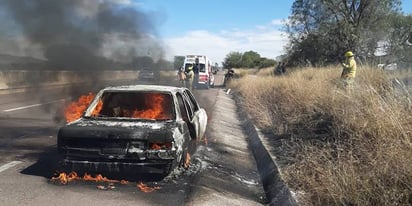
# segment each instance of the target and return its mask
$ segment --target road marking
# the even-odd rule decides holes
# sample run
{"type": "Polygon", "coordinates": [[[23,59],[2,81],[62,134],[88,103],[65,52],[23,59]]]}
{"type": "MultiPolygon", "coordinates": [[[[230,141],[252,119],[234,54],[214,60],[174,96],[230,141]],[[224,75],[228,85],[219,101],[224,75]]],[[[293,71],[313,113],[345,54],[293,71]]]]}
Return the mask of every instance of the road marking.
{"type": "Polygon", "coordinates": [[[11,162],[10,162],[1,166],[0,169],[0,173],[6,170],[19,164],[23,162],[21,161],[13,161],[11,162]]]}
{"type": "Polygon", "coordinates": [[[29,108],[36,107],[44,105],[51,104],[61,101],[63,101],[66,99],[60,99],[58,100],[52,101],[44,103],[38,104],[29,105],[20,107],[14,108],[3,110],[3,112],[10,112],[18,110],[26,109],[29,108]]]}

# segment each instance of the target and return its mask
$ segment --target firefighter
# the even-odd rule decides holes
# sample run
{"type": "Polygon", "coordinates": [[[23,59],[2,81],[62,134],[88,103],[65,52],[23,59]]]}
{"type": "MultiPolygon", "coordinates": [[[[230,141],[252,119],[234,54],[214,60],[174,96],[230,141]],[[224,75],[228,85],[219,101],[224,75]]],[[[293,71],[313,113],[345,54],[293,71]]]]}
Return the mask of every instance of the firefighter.
{"type": "Polygon", "coordinates": [[[273,74],[276,76],[281,74],[282,68],[282,62],[277,63],[279,64],[274,68],[273,74]]]}
{"type": "Polygon", "coordinates": [[[341,79],[345,88],[348,89],[352,88],[354,79],[356,74],[356,67],[357,69],[356,63],[353,52],[351,51],[347,51],[344,56],[345,56],[345,58],[344,62],[342,62],[343,69],[341,75],[341,79]]]}
{"type": "Polygon", "coordinates": [[[186,87],[191,90],[193,89],[194,74],[193,69],[193,65],[191,64],[186,64],[185,71],[186,80],[185,78],[186,86],[186,87]]]}
{"type": "Polygon", "coordinates": [[[193,85],[196,89],[197,87],[199,78],[200,66],[199,62],[199,58],[196,58],[195,61],[195,65],[193,67],[193,72],[194,74],[193,85]]]}
{"type": "Polygon", "coordinates": [[[183,66],[179,68],[178,73],[179,86],[184,87],[185,87],[185,85],[186,77],[184,68],[183,66]]]}
{"type": "Polygon", "coordinates": [[[234,78],[235,72],[233,69],[228,69],[228,71],[225,75],[223,86],[226,86],[231,80],[232,79],[234,78]]]}

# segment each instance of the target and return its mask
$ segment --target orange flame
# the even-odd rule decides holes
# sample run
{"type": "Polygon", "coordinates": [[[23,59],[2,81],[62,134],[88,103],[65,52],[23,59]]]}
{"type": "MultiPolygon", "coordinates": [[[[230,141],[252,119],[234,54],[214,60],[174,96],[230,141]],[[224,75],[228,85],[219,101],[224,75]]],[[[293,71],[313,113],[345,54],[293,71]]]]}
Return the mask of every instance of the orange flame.
{"type": "Polygon", "coordinates": [[[152,192],[156,190],[159,190],[160,188],[159,186],[151,187],[148,186],[142,182],[139,182],[137,185],[137,186],[139,189],[140,190],[143,192],[147,193],[152,192]]]}
{"type": "Polygon", "coordinates": [[[120,183],[120,184],[125,185],[125,184],[129,184],[129,181],[125,180],[121,180],[120,183]]]}
{"type": "MultiPolygon", "coordinates": [[[[66,122],[71,122],[75,120],[80,118],[82,114],[86,109],[95,96],[94,94],[90,93],[87,95],[83,95],[76,101],[69,104],[64,110],[65,118],[66,118],[66,122]]],[[[101,105],[100,108],[101,110],[101,105]]],[[[97,113],[99,112],[98,110],[97,113]]]]}
{"type": "Polygon", "coordinates": [[[94,110],[93,111],[91,116],[95,117],[98,116],[98,115],[102,109],[103,105],[103,104],[102,100],[99,100],[94,110]]]}
{"type": "MultiPolygon", "coordinates": [[[[76,172],[71,172],[67,174],[63,172],[56,177],[52,177],[51,180],[53,181],[57,181],[64,185],[68,184],[70,182],[77,180],[91,181],[98,182],[106,182],[110,183],[108,187],[103,186],[99,185],[96,187],[99,189],[105,189],[110,188],[108,189],[114,188],[114,184],[112,183],[119,183],[125,185],[125,184],[129,184],[129,181],[125,180],[113,180],[103,176],[99,174],[94,177],[87,173],[85,173],[83,177],[78,176],[76,172]]],[[[137,188],[143,192],[147,193],[155,191],[161,189],[161,187],[157,186],[151,187],[147,185],[140,181],[140,182],[137,183],[137,188]]]]}
{"type": "MultiPolygon", "coordinates": [[[[125,109],[121,110],[121,117],[139,118],[146,119],[170,119],[171,115],[169,111],[165,111],[166,109],[165,104],[167,103],[164,95],[160,94],[146,94],[149,95],[145,99],[145,105],[147,105],[147,109],[143,110],[129,110],[125,109]]],[[[95,96],[92,92],[87,95],[83,95],[76,101],[69,104],[64,110],[65,117],[67,122],[71,122],[80,118],[81,116],[95,96]]],[[[103,101],[100,99],[95,108],[92,112],[91,116],[95,117],[99,114],[103,107],[103,101]]]]}
{"type": "Polygon", "coordinates": [[[157,150],[162,148],[159,144],[155,143],[153,145],[152,143],[151,149],[157,150]]]}
{"type": "Polygon", "coordinates": [[[60,173],[58,177],[52,177],[52,180],[57,180],[62,184],[67,184],[72,181],[75,180],[80,179],[77,174],[76,172],[71,172],[68,174],[67,174],[63,172],[64,173],[60,173]]]}
{"type": "Polygon", "coordinates": [[[183,165],[184,168],[187,169],[189,167],[191,159],[191,157],[189,153],[186,153],[186,156],[185,161],[183,165]]]}
{"type": "Polygon", "coordinates": [[[165,100],[163,95],[157,94],[150,94],[145,100],[146,105],[150,105],[151,108],[141,111],[137,110],[133,111],[132,115],[130,115],[134,118],[154,119],[167,119],[171,118],[169,113],[164,111],[164,106],[163,108],[164,102],[165,100]]]}
{"type": "Polygon", "coordinates": [[[92,177],[90,174],[86,173],[85,173],[83,177],[83,180],[88,181],[103,182],[116,183],[121,181],[116,180],[112,180],[102,176],[101,174],[96,175],[96,177],[92,177]]]}
{"type": "Polygon", "coordinates": [[[58,181],[62,184],[67,184],[72,181],[79,180],[89,181],[100,182],[119,183],[120,181],[120,184],[128,184],[128,181],[124,180],[113,180],[103,176],[100,174],[99,174],[94,177],[87,173],[84,174],[83,177],[77,176],[79,175],[75,172],[71,172],[68,174],[67,174],[63,172],[56,177],[53,177],[50,179],[54,181],[58,181]]]}

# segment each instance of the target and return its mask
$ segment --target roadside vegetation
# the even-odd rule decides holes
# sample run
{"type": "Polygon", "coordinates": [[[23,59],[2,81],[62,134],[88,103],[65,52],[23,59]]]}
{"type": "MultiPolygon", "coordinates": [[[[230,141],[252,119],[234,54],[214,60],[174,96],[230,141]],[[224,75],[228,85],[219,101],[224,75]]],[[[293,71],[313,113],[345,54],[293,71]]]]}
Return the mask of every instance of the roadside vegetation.
{"type": "Polygon", "coordinates": [[[287,184],[296,194],[300,205],[411,205],[412,200],[412,96],[407,89],[382,70],[374,68],[359,68],[354,89],[348,93],[339,86],[340,67],[326,67],[324,68],[308,68],[292,71],[284,76],[270,76],[270,69],[261,69],[254,75],[243,74],[241,78],[232,81],[230,85],[238,94],[243,109],[247,112],[258,127],[271,134],[273,145],[278,151],[276,156],[283,178],[287,184]]]}

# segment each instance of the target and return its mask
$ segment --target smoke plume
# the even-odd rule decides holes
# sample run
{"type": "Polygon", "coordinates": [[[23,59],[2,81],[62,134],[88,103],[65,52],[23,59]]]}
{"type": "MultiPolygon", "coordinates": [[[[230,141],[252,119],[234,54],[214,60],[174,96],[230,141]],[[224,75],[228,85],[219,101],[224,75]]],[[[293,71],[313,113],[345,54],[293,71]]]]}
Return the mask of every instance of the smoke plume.
{"type": "Polygon", "coordinates": [[[162,49],[153,38],[156,34],[155,28],[149,16],[142,12],[137,10],[135,6],[128,6],[113,0],[1,0],[1,15],[10,17],[14,25],[9,25],[8,29],[12,28],[15,31],[8,31],[9,36],[16,36],[16,42],[22,42],[21,38],[30,45],[24,47],[32,54],[35,47],[38,52],[37,56],[48,60],[49,67],[54,69],[73,70],[108,69],[107,67],[113,66],[113,62],[128,62],[135,56],[149,53],[158,56],[162,56],[162,49]]]}
{"type": "MultiPolygon", "coordinates": [[[[148,56],[157,61],[163,56],[163,49],[157,40],[155,27],[151,17],[146,13],[138,10],[139,6],[128,0],[0,0],[0,18],[4,21],[0,21],[0,57],[4,60],[0,69],[8,70],[14,69],[12,64],[8,62],[16,56],[27,56],[16,63],[16,69],[33,70],[34,65],[38,66],[35,71],[27,72],[27,76],[23,82],[32,89],[40,88],[42,82],[47,82],[56,77],[44,75],[43,69],[71,71],[75,75],[64,82],[71,82],[71,87],[65,87],[63,92],[74,99],[91,91],[95,91],[109,84],[99,76],[101,70],[110,70],[133,69],[130,64],[140,56],[148,56]],[[87,85],[77,83],[80,77],[87,85]],[[40,65],[38,59],[44,60],[40,65]],[[36,75],[37,70],[40,75],[36,75]],[[32,60],[34,56],[36,61],[32,60]]],[[[34,91],[30,93],[37,98],[50,99],[52,94],[34,91]]],[[[63,111],[59,107],[58,112],[63,111]]]]}

